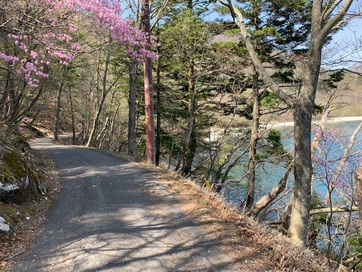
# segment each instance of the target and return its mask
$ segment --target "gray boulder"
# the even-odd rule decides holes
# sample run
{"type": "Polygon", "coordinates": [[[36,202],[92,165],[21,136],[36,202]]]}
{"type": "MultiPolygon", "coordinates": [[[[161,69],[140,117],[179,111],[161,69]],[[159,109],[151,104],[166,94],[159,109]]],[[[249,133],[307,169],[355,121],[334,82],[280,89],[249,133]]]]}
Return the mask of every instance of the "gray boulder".
{"type": "Polygon", "coordinates": [[[8,223],[7,225],[7,223],[3,217],[0,217],[0,233],[3,233],[8,234],[10,230],[10,227],[8,223]]]}

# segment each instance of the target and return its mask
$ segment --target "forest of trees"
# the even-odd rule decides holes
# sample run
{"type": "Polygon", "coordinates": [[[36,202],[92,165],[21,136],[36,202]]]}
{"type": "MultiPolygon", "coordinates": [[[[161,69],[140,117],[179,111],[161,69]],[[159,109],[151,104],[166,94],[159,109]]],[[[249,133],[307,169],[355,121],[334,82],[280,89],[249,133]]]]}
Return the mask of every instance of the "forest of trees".
{"type": "Polygon", "coordinates": [[[134,159],[148,161],[171,169],[201,182],[210,181],[214,190],[221,193],[232,190],[239,193],[233,200],[243,213],[278,226],[299,246],[321,247],[333,258],[340,260],[362,250],[360,231],[362,224],[358,216],[358,183],[362,178],[358,169],[361,154],[352,150],[360,125],[349,139],[340,139],[338,133],[325,129],[323,121],[314,133],[312,129],[312,116],[319,115],[324,121],[333,107],[333,100],[346,69],[328,70],[328,66],[322,67],[323,50],[331,41],[331,37],[361,13],[360,2],[351,0],[243,1],[220,0],[216,1],[165,1],[69,0],[36,0],[20,1],[0,0],[0,122],[15,128],[22,126],[51,128],[57,141],[60,131],[73,131],[73,143],[129,154],[134,159]],[[280,115],[294,121],[293,138],[294,146],[291,150],[284,147],[282,133],[267,124],[280,120],[280,115]],[[345,141],[341,154],[329,157],[332,145],[345,141]],[[315,180],[324,180],[326,196],[315,191],[315,180]],[[329,98],[322,104],[316,104],[316,92],[325,92],[329,98]],[[279,172],[273,180],[266,180],[274,170],[279,172]]]}

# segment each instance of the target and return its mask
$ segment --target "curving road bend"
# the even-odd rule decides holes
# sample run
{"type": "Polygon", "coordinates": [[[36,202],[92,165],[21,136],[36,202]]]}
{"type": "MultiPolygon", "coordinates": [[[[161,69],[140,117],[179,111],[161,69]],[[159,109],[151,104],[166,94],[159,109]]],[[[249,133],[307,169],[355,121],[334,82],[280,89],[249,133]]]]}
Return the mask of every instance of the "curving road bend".
{"type": "Polygon", "coordinates": [[[222,253],[215,238],[202,232],[201,228],[188,217],[174,196],[158,182],[156,177],[152,172],[138,168],[132,164],[121,159],[94,149],[55,145],[47,138],[32,142],[32,147],[43,151],[53,157],[60,172],[63,188],[59,198],[49,211],[43,230],[35,239],[33,246],[19,257],[11,271],[21,272],[62,271],[70,272],[111,271],[223,271],[239,271],[228,256],[222,253]]]}

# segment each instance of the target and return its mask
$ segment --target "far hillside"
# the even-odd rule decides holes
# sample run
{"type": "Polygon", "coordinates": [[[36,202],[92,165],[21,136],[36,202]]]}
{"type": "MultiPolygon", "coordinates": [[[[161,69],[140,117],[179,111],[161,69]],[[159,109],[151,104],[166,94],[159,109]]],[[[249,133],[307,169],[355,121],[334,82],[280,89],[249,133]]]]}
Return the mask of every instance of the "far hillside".
{"type": "MultiPolygon", "coordinates": [[[[351,71],[345,71],[344,78],[338,85],[338,86],[333,104],[333,109],[330,114],[331,117],[361,116],[362,116],[362,65],[354,66],[351,71]]],[[[324,91],[318,91],[317,94],[316,104],[325,104],[329,97],[328,93],[324,91]]]]}

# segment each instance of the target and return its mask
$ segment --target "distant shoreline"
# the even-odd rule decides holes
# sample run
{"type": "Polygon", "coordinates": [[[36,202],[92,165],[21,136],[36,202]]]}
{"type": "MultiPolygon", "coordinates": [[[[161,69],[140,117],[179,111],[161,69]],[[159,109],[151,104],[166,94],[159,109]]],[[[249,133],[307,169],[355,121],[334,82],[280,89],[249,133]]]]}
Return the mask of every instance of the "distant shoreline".
{"type": "MultiPolygon", "coordinates": [[[[334,123],[345,122],[362,121],[362,116],[352,116],[348,117],[332,117],[327,119],[327,123],[334,123]]],[[[280,128],[281,127],[290,127],[294,125],[294,122],[292,121],[288,121],[290,122],[278,122],[265,124],[268,129],[274,127],[280,128]]],[[[312,120],[313,124],[318,124],[320,121],[320,119],[316,120],[312,120]]]]}

